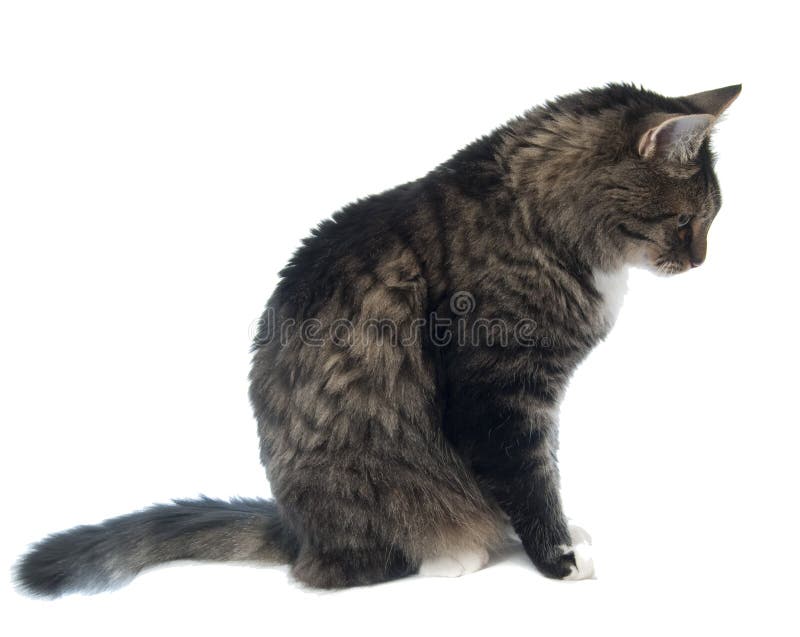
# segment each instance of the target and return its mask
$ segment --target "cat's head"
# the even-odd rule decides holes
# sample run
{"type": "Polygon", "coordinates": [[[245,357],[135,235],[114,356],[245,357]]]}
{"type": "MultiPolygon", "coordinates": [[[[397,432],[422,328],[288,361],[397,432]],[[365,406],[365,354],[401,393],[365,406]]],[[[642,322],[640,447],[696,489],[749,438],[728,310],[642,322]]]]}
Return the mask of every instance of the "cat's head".
{"type": "Polygon", "coordinates": [[[610,85],[565,96],[513,123],[506,140],[512,150],[510,154],[511,183],[523,197],[531,197],[535,209],[543,211],[538,220],[550,235],[570,243],[572,250],[588,264],[610,270],[625,264],[642,266],[663,274],[674,274],[691,269],[705,261],[709,228],[722,203],[709,138],[716,121],[741,92],[740,84],[674,99],[628,85],[610,85]]]}
{"type": "Polygon", "coordinates": [[[702,264],[706,257],[708,231],[721,206],[721,197],[709,141],[712,128],[722,113],[740,94],[741,84],[674,99],[674,112],[652,112],[631,123],[632,140],[635,144],[635,156],[624,168],[622,187],[628,186],[638,192],[625,202],[616,230],[625,248],[627,261],[667,275],[683,272],[702,264]]]}

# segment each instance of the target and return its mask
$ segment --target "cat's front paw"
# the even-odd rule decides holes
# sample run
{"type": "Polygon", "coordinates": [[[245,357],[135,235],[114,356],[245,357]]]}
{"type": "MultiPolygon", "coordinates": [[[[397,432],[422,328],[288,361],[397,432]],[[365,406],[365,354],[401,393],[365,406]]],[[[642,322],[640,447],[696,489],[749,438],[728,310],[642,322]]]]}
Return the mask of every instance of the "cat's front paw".
{"type": "Polygon", "coordinates": [[[545,576],[556,579],[573,580],[592,579],[596,575],[591,554],[591,538],[585,530],[575,525],[569,524],[570,544],[555,547],[549,556],[536,560],[536,566],[545,576]]]}
{"type": "Polygon", "coordinates": [[[556,555],[552,557],[540,558],[535,561],[535,565],[540,572],[547,577],[555,579],[569,579],[571,575],[576,569],[577,562],[574,553],[571,551],[562,552],[562,547],[556,547],[556,555]]]}
{"type": "Polygon", "coordinates": [[[565,554],[571,554],[573,558],[573,563],[570,567],[570,573],[561,579],[573,580],[592,579],[595,575],[595,571],[592,556],[591,537],[584,529],[574,524],[570,524],[569,529],[571,545],[562,547],[565,554]]]}

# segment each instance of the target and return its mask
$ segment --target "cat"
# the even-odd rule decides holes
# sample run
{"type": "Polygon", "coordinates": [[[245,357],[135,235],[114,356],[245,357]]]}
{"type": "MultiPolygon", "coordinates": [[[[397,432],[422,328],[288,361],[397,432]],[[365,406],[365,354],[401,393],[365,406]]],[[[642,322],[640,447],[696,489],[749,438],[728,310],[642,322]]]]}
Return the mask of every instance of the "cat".
{"type": "Polygon", "coordinates": [[[318,226],[292,257],[266,307],[253,347],[250,398],[258,425],[261,455],[275,500],[181,500],[53,535],[36,544],[20,561],[15,574],[23,591],[49,597],[72,591],[92,592],[120,586],[146,567],[173,559],[240,560],[290,564],[294,578],[312,587],[337,588],[373,584],[413,574],[457,576],[481,569],[512,529],[539,572],[551,578],[582,579],[594,576],[588,534],[568,524],[561,507],[557,463],[557,409],[572,371],[611,329],[625,290],[628,267],[641,266],[667,276],[699,266],[706,258],[708,230],[722,203],[709,138],[716,121],[741,92],[740,84],[673,99],[630,85],[613,84],[559,98],[532,109],[462,149],[423,178],[352,203],[318,226]]]}

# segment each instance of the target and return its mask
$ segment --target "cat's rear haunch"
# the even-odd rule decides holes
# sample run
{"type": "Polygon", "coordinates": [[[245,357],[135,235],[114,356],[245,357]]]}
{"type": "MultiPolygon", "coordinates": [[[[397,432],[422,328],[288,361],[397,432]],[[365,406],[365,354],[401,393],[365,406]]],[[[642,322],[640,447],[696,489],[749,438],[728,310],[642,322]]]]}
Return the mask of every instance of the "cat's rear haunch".
{"type": "Polygon", "coordinates": [[[250,394],[274,500],[183,500],[54,535],[38,543],[17,565],[17,579],[27,592],[48,596],[106,589],[124,582],[146,567],[174,559],[247,560],[291,564],[294,577],[312,586],[330,588],[370,584],[412,574],[459,575],[482,568],[512,528],[539,571],[552,578],[581,579],[594,575],[584,535],[569,527],[561,509],[557,463],[557,407],[573,370],[612,327],[624,291],[628,266],[641,266],[663,274],[683,273],[705,260],[707,234],[721,201],[708,139],[714,124],[742,89],[734,86],[673,99],[627,85],[611,85],[563,97],[530,111],[471,144],[421,179],[353,203],[320,225],[295,253],[268,303],[255,341],[250,394]]]}

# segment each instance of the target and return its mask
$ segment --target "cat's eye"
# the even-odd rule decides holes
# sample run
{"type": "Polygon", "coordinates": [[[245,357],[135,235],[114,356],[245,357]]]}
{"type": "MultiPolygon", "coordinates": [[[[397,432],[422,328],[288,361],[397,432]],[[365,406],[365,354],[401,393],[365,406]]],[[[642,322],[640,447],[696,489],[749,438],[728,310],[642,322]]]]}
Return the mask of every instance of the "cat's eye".
{"type": "Polygon", "coordinates": [[[691,220],[691,215],[683,213],[679,215],[677,220],[677,224],[679,228],[687,226],[691,220]]]}

